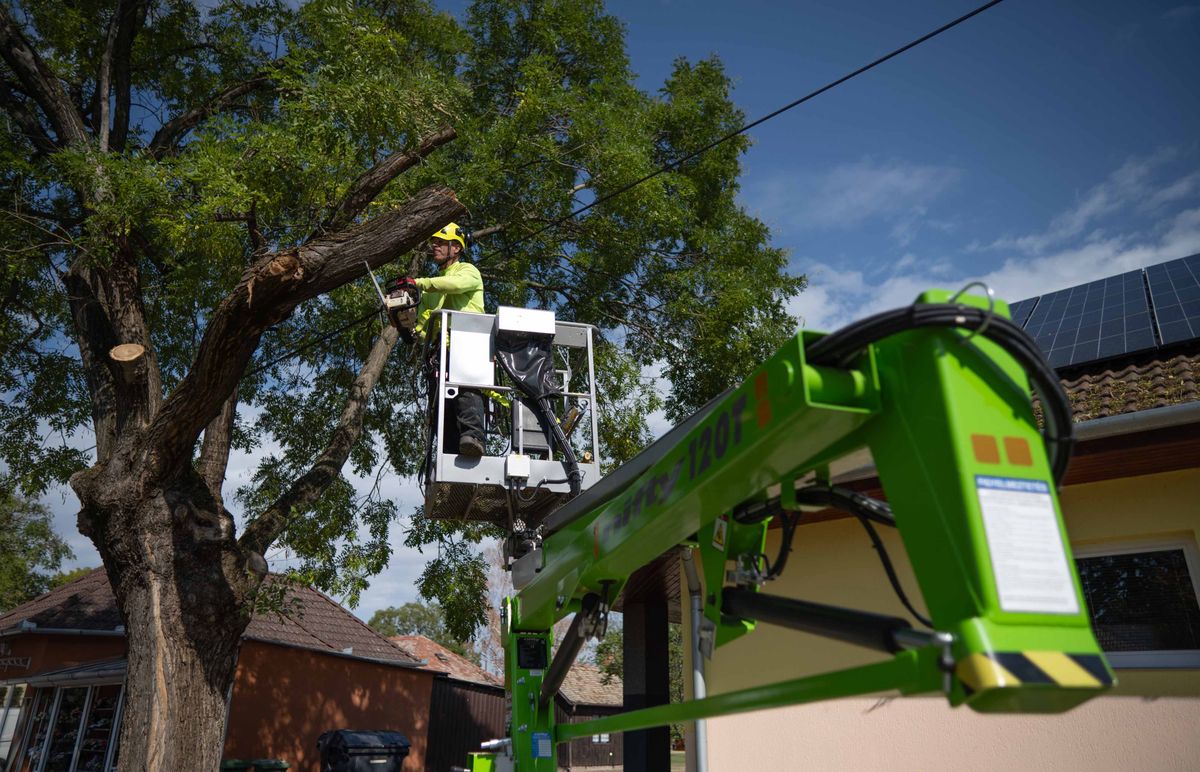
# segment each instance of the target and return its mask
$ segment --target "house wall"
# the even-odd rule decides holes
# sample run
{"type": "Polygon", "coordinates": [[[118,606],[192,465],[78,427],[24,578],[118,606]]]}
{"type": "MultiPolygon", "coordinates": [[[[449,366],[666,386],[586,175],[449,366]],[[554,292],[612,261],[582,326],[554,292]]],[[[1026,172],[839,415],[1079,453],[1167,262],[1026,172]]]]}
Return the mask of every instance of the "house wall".
{"type": "MultiPolygon", "coordinates": [[[[708,723],[710,768],[715,770],[888,768],[893,769],[1194,769],[1200,754],[1200,670],[1119,670],[1116,690],[1060,716],[980,715],[965,708],[951,709],[942,697],[892,699],[882,696],[848,699],[712,719],[708,723]]],[[[1074,545],[1159,536],[1184,536],[1195,540],[1200,530],[1200,470],[1194,469],[1073,486],[1063,491],[1062,502],[1067,529],[1074,545]]],[[[849,518],[801,526],[784,576],[770,586],[770,593],[905,616],[859,523],[849,518]]],[[[755,632],[719,649],[707,668],[710,695],[871,662],[884,658],[870,651],[762,624],[755,632]]],[[[918,607],[920,594],[896,532],[880,529],[903,585],[918,607]]],[[[779,531],[770,532],[767,553],[773,556],[778,547],[779,531]]]]}
{"type": "Polygon", "coordinates": [[[480,743],[505,736],[505,700],[503,687],[482,685],[438,677],[433,682],[429,724],[426,772],[449,772],[451,767],[467,767],[470,753],[480,751],[480,743]]]}
{"type": "Polygon", "coordinates": [[[292,771],[317,772],[320,761],[315,742],[321,733],[333,729],[392,730],[402,732],[412,744],[404,769],[423,770],[425,765],[433,673],[424,670],[401,668],[253,641],[245,641],[240,652],[226,738],[225,758],[277,758],[290,762],[292,771]]]}
{"type": "MultiPolygon", "coordinates": [[[[3,640],[12,648],[6,657],[30,658],[29,668],[7,667],[0,675],[6,680],[33,677],[46,672],[58,670],[92,662],[122,658],[126,655],[126,639],[122,636],[90,636],[55,634],[26,633],[7,637],[3,640]]],[[[25,766],[17,767],[13,761],[25,758],[25,743],[28,725],[31,719],[31,709],[36,689],[28,689],[19,708],[20,717],[14,729],[8,754],[8,764],[3,766],[23,770],[25,766]]]]}
{"type": "Polygon", "coordinates": [[[126,655],[126,639],[122,636],[92,636],[26,633],[7,637],[3,640],[10,645],[11,651],[6,657],[29,657],[31,661],[28,669],[6,668],[0,675],[5,680],[30,676],[97,661],[122,658],[126,655]]]}
{"type": "MultiPolygon", "coordinates": [[[[585,737],[557,746],[558,764],[561,770],[582,769],[592,767],[620,767],[623,763],[623,733],[609,733],[605,742],[597,742],[595,737],[585,737]]],[[[560,724],[569,723],[581,723],[623,712],[623,708],[619,706],[612,707],[589,705],[576,705],[572,714],[570,705],[560,696],[556,703],[556,722],[560,724]]]]}

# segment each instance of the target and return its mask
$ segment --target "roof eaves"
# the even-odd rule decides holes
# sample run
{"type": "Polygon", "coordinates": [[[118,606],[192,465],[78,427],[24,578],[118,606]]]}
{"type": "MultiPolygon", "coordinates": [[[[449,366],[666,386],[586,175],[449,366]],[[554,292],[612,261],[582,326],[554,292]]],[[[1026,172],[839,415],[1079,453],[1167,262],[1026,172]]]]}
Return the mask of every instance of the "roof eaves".
{"type": "Polygon", "coordinates": [[[308,651],[357,661],[361,661],[398,667],[407,669],[422,670],[422,666],[414,662],[373,657],[343,652],[338,650],[288,643],[264,637],[244,635],[242,640],[249,640],[287,648],[308,651]]]}
{"type": "Polygon", "coordinates": [[[1167,406],[1103,417],[1080,422],[1075,425],[1075,437],[1077,441],[1084,441],[1186,425],[1193,423],[1200,423],[1200,402],[1187,402],[1167,406]]]}

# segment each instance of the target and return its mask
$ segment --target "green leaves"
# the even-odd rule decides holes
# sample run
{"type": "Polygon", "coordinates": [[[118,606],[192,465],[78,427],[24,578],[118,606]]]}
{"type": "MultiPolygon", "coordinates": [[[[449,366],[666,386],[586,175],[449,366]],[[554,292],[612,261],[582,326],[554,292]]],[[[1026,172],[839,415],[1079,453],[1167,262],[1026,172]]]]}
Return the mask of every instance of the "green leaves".
{"type": "Polygon", "coordinates": [[[436,604],[424,604],[417,602],[410,602],[398,607],[391,607],[375,611],[367,625],[382,635],[389,637],[404,635],[421,635],[478,664],[479,656],[467,643],[452,636],[447,629],[444,611],[436,604]]]}
{"type": "MultiPolygon", "coordinates": [[[[428,132],[450,123],[459,137],[383,188],[361,217],[375,217],[430,183],[452,188],[472,213],[469,229],[504,226],[470,251],[485,278],[486,304],[535,305],[598,328],[599,418],[607,467],[632,457],[651,439],[645,417],[662,407],[675,420],[740,378],[796,329],[785,302],[803,287],[763,225],[736,203],[740,158],[750,140],[741,136],[552,228],[546,226],[729,133],[743,122],[720,60],[679,61],[662,89],[651,95],[633,85],[621,23],[594,0],[477,0],[462,25],[424,0],[333,0],[196,3],[164,0],[151,6],[128,59],[133,113],[129,140],[120,152],[102,152],[98,136],[64,151],[43,153],[14,114],[0,124],[0,248],[4,248],[0,316],[0,393],[0,456],[23,491],[39,492],[90,462],[73,436],[92,421],[95,386],[85,378],[60,275],[72,262],[104,271],[116,256],[137,261],[136,284],[166,394],[189,373],[208,320],[257,255],[310,241],[358,178],[389,154],[413,149],[428,132]]],[[[362,280],[307,303],[263,334],[255,359],[239,384],[235,448],[270,448],[238,498],[249,518],[266,509],[304,473],[330,438],[352,381],[380,328],[374,320],[333,335],[378,305],[372,287],[362,280]]],[[[351,479],[414,474],[421,460],[424,416],[414,364],[397,348],[369,400],[362,437],[352,450],[347,470],[309,507],[293,513],[279,547],[299,559],[298,574],[329,592],[353,600],[389,559],[388,532],[401,514],[375,490],[360,495],[351,479]]],[[[112,4],[21,0],[14,10],[88,126],[112,4]]],[[[462,640],[482,621],[480,530],[430,524],[417,512],[411,517],[407,542],[433,556],[420,585],[462,640]]],[[[410,256],[396,255],[400,265],[386,274],[406,272],[410,256]]]]}
{"type": "Polygon", "coordinates": [[[41,505],[11,493],[8,480],[0,478],[0,614],[49,590],[54,584],[55,574],[64,559],[73,557],[73,553],[63,539],[53,531],[51,513],[41,505]]]}

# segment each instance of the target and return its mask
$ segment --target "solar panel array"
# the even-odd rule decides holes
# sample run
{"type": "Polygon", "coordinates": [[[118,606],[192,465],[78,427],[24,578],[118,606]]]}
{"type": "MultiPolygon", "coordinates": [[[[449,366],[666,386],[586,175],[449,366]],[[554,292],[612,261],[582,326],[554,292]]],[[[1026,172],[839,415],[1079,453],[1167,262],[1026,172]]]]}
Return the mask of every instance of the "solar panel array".
{"type": "Polygon", "coordinates": [[[1147,268],[1146,275],[1154,305],[1160,338],[1164,345],[1200,337],[1200,255],[1193,256],[1147,268]]]}
{"type": "Polygon", "coordinates": [[[1108,359],[1200,337],[1200,254],[1111,277],[1014,303],[1009,307],[1013,320],[1033,337],[1053,367],[1060,368],[1108,359]]]}

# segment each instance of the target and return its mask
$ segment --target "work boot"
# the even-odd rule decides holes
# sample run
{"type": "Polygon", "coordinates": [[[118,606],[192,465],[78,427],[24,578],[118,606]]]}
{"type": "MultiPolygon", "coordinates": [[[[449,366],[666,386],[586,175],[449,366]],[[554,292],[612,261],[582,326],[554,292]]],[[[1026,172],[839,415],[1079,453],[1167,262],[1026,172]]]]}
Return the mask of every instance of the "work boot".
{"type": "Polygon", "coordinates": [[[464,436],[460,439],[459,448],[459,454],[465,456],[473,458],[480,458],[484,453],[484,445],[480,439],[470,436],[464,436]]]}

